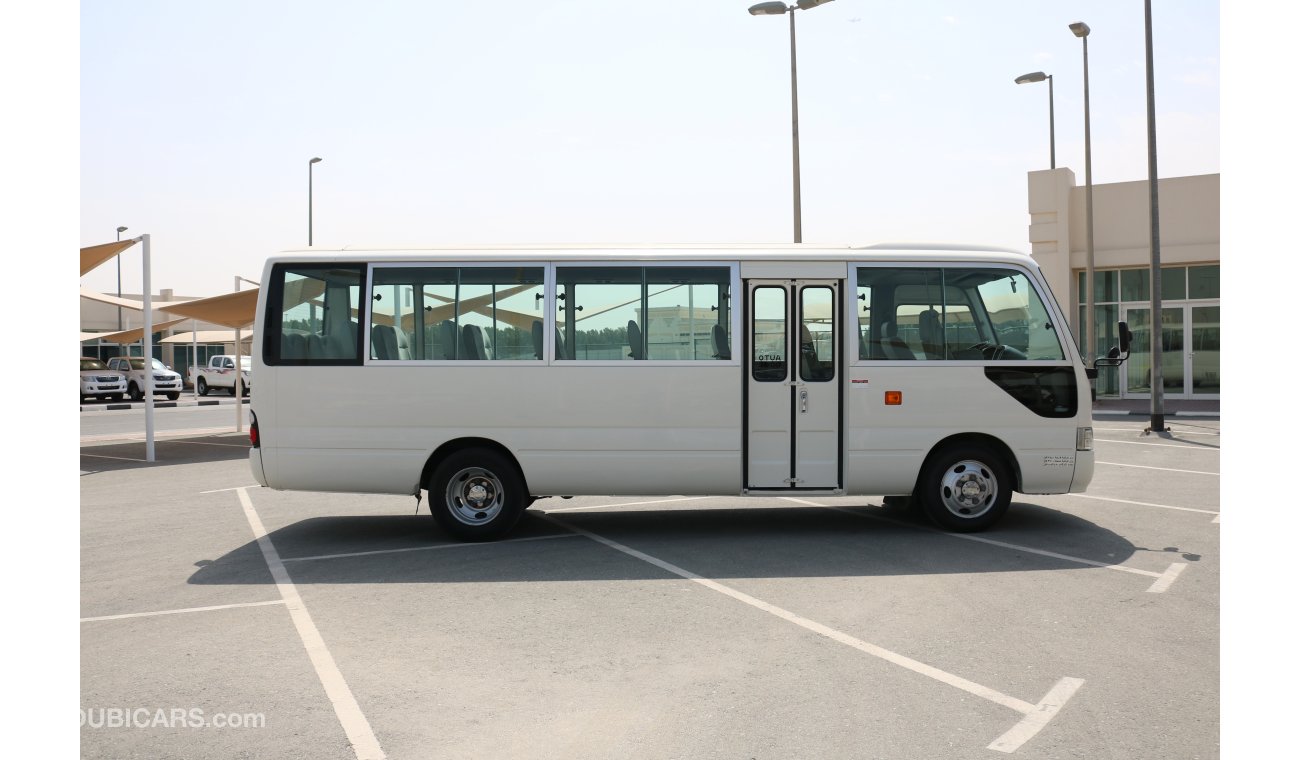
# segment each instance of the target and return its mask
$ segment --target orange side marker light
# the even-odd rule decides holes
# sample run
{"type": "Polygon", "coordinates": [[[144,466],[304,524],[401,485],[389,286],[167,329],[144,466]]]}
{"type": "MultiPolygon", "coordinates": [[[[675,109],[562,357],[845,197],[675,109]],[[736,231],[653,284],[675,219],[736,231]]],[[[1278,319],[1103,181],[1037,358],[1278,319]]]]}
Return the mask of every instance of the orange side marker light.
{"type": "Polygon", "coordinates": [[[902,401],[902,391],[885,391],[885,405],[901,405],[902,401]]]}

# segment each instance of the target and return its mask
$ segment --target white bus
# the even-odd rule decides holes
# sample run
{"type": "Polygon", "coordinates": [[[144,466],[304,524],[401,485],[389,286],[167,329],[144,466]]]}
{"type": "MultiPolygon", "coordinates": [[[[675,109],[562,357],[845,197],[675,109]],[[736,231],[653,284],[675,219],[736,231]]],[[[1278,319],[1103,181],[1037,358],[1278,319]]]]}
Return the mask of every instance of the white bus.
{"type": "Polygon", "coordinates": [[[982,531],[1003,516],[1013,491],[1038,495],[1083,491],[1093,476],[1090,381],[1064,317],[1034,262],[1024,254],[991,248],[771,246],[556,246],[412,249],[348,248],[286,252],[267,261],[256,319],[250,465],[257,482],[272,489],[428,495],[432,515],[446,532],[465,541],[502,537],[538,497],[581,495],[883,495],[915,502],[935,524],[952,531],[982,531]]]}

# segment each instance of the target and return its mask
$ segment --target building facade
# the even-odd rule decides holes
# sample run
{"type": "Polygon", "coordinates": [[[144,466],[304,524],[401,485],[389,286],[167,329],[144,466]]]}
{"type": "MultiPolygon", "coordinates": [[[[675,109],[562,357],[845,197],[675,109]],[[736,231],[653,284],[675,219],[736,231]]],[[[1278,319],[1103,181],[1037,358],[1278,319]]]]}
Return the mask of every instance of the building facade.
{"type": "MultiPolygon", "coordinates": [[[[1218,399],[1220,391],[1220,176],[1214,174],[1160,179],[1158,187],[1161,272],[1161,341],[1164,396],[1173,399],[1218,399]]],[[[1129,360],[1119,368],[1103,369],[1097,381],[1098,397],[1150,399],[1152,359],[1149,196],[1147,181],[1093,185],[1094,355],[1104,355],[1117,341],[1117,322],[1126,321],[1135,335],[1129,360]]],[[[1028,176],[1029,237],[1032,252],[1062,307],[1072,318],[1070,329],[1078,342],[1086,309],[1086,275],[1088,263],[1086,188],[1078,185],[1070,168],[1031,172],[1028,176]]]]}

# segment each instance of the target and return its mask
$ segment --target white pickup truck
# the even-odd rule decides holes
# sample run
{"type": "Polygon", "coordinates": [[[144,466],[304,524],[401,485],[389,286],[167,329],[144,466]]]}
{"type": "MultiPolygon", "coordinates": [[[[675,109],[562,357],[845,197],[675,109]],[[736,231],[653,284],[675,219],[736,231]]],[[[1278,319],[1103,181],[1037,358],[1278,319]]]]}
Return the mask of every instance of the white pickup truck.
{"type": "MultiPolygon", "coordinates": [[[[211,357],[207,367],[189,368],[189,379],[200,396],[206,396],[211,389],[218,388],[227,390],[233,396],[235,392],[235,357],[231,355],[216,355],[211,357]]],[[[241,356],[241,379],[244,396],[249,393],[251,378],[251,356],[241,356]]]]}
{"type": "Polygon", "coordinates": [[[132,400],[139,401],[145,397],[146,371],[152,372],[154,393],[165,394],[169,400],[178,400],[182,389],[182,377],[156,358],[149,360],[146,370],[146,360],[140,357],[111,357],[107,365],[109,370],[124,374],[127,379],[127,394],[132,400]]]}

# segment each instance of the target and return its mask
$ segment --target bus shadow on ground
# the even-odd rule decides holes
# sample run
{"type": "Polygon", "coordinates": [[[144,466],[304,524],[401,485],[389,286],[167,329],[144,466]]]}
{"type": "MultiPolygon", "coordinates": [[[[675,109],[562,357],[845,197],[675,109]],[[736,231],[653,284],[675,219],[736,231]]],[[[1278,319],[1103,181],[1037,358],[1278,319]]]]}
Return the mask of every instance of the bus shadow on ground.
{"type": "MultiPolygon", "coordinates": [[[[804,507],[740,509],[612,510],[550,515],[528,511],[506,541],[461,544],[440,531],[428,515],[315,517],[293,523],[268,534],[294,581],[301,584],[551,582],[673,579],[679,576],[565,528],[571,525],[706,578],[856,577],[1094,569],[1093,565],[1024,550],[1053,552],[1105,564],[1121,564],[1139,550],[1122,537],[1082,518],[1033,504],[1016,503],[995,529],[976,535],[1002,545],[970,540],[931,529],[918,514],[872,506],[829,509],[804,507]]],[[[261,550],[254,540],[214,560],[200,560],[188,583],[202,585],[258,585],[272,582],[264,571],[256,572],[261,550]]]]}
{"type": "Polygon", "coordinates": [[[80,468],[84,476],[96,473],[179,465],[242,460],[247,460],[250,447],[248,433],[230,433],[155,440],[154,448],[155,462],[146,461],[146,443],[142,440],[80,447],[80,468]]]}

